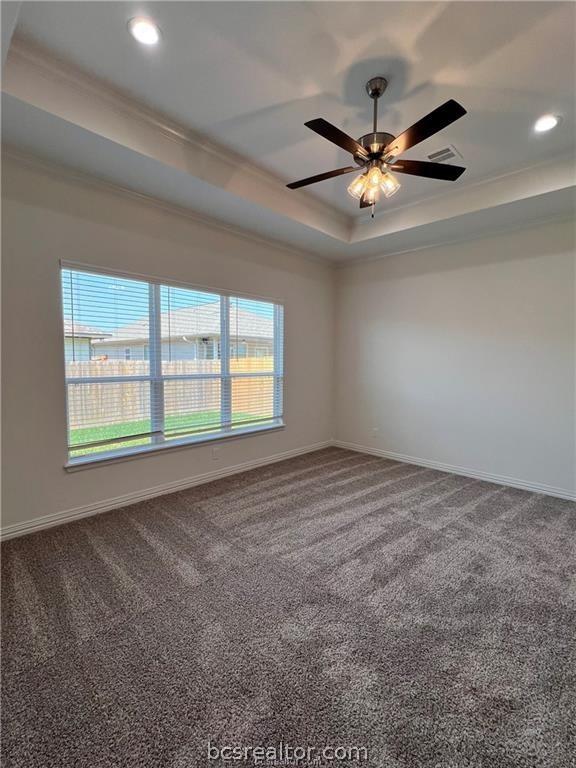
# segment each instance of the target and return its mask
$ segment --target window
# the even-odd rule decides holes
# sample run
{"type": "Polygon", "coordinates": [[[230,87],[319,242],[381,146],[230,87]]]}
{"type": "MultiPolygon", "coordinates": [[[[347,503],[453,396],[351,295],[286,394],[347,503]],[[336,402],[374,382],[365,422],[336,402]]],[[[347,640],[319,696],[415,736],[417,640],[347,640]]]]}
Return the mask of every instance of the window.
{"type": "Polygon", "coordinates": [[[222,294],[68,266],[62,268],[69,459],[72,465],[206,439],[211,439],[281,426],[283,399],[283,307],[277,303],[222,294]],[[83,354],[70,354],[71,350],[83,350],[83,354]]]}
{"type": "Polygon", "coordinates": [[[247,357],[248,352],[247,345],[245,341],[239,341],[241,342],[231,344],[231,353],[232,357],[247,357]]]}

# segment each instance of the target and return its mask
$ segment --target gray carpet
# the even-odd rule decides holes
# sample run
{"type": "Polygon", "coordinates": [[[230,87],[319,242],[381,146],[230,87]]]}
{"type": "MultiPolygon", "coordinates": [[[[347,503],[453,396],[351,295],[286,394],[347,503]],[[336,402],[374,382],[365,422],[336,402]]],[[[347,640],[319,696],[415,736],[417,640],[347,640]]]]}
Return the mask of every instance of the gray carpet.
{"type": "Polygon", "coordinates": [[[575,557],[576,506],[565,501],[333,448],[4,543],[3,548],[3,765],[12,768],[190,767],[200,765],[253,765],[253,761],[208,761],[207,745],[316,747],[366,747],[369,759],[315,760],[298,765],[367,765],[381,768],[568,768],[576,765],[575,557]]]}

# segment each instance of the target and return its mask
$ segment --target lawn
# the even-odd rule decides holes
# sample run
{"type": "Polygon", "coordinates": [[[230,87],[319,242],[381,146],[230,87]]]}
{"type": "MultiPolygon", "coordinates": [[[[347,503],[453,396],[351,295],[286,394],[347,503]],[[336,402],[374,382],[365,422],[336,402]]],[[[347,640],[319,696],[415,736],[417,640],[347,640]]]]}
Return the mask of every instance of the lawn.
{"type": "MultiPolygon", "coordinates": [[[[133,421],[94,427],[79,428],[71,430],[70,436],[71,456],[81,456],[106,450],[106,446],[97,446],[75,449],[73,447],[90,443],[109,440],[121,437],[127,437],[126,441],[114,443],[110,448],[114,450],[130,446],[147,445],[152,440],[148,436],[136,439],[130,439],[129,435],[138,435],[150,431],[150,419],[142,419],[133,421]]],[[[177,433],[181,431],[205,428],[206,432],[219,429],[220,411],[205,411],[187,414],[167,415],[165,421],[165,433],[177,433]]],[[[254,417],[248,413],[233,413],[233,420],[237,422],[248,421],[254,417]]]]}

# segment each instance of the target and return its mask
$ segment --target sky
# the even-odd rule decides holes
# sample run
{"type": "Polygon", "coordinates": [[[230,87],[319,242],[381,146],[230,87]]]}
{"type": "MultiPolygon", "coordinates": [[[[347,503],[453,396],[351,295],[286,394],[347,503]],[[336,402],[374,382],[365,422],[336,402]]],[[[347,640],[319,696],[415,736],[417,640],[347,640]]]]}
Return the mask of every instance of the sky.
{"type": "MultiPolygon", "coordinates": [[[[65,318],[73,319],[75,323],[90,326],[106,332],[113,332],[118,328],[148,317],[149,287],[146,282],[119,277],[85,272],[76,270],[62,269],[62,280],[63,313],[65,318]]],[[[188,307],[196,307],[220,301],[218,295],[207,292],[171,286],[161,286],[161,312],[188,307]]],[[[231,300],[237,301],[240,308],[267,317],[273,317],[273,307],[271,303],[241,298],[231,300]]]]}

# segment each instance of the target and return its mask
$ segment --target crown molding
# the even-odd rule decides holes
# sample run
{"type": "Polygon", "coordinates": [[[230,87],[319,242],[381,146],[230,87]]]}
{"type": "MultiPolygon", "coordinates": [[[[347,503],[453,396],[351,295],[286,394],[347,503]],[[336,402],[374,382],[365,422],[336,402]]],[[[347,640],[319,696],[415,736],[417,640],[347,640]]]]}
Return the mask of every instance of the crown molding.
{"type": "Polygon", "coordinates": [[[2,144],[2,160],[9,160],[51,177],[118,196],[124,199],[149,206],[161,211],[201,225],[218,232],[223,232],[262,246],[272,247],[291,256],[339,271],[353,268],[362,264],[379,261],[392,257],[447,246],[476,241],[498,235],[512,233],[554,222],[573,221],[571,215],[561,214],[533,219],[527,224],[496,227],[477,235],[448,238],[429,244],[394,250],[384,253],[353,257],[348,260],[337,260],[290,246],[283,242],[262,236],[241,228],[198,213],[188,208],[131,189],[115,183],[104,180],[82,171],[61,165],[9,145],[2,144]]]}
{"type": "Polygon", "coordinates": [[[270,247],[294,257],[327,267],[334,267],[334,261],[327,257],[293,247],[272,238],[267,238],[236,226],[205,216],[185,207],[131,189],[118,184],[101,179],[85,172],[61,165],[6,144],[2,144],[2,160],[11,161],[53,178],[117,196],[127,200],[152,207],[165,213],[183,218],[217,232],[222,232],[262,246],[270,247]]]}
{"type": "MultiPolygon", "coordinates": [[[[390,209],[383,209],[370,222],[345,215],[304,191],[294,193],[286,189],[283,180],[224,147],[126,96],[116,88],[66,62],[27,39],[16,37],[12,41],[5,70],[3,88],[11,96],[93,134],[212,186],[336,241],[339,249],[331,257],[328,245],[325,257],[275,239],[274,235],[264,236],[193,211],[188,207],[163,201],[152,194],[138,193],[114,182],[91,182],[213,227],[323,263],[340,262],[342,244],[350,246],[350,264],[421,249],[417,247],[375,255],[354,256],[355,245],[371,243],[371,250],[384,249],[387,236],[544,194],[575,185],[573,155],[566,153],[550,160],[483,179],[390,209]]],[[[88,183],[89,173],[67,169],[68,177],[88,183]]]]}
{"type": "Polygon", "coordinates": [[[128,97],[115,87],[86,72],[81,71],[61,58],[49,52],[23,37],[15,37],[10,48],[10,59],[19,59],[35,67],[44,74],[67,84],[79,93],[88,93],[99,100],[105,101],[115,110],[138,120],[142,123],[152,127],[165,137],[179,144],[189,144],[217,158],[226,156],[230,161],[242,166],[244,172],[249,173],[267,182],[283,182],[280,178],[249,162],[239,154],[221,146],[202,135],[128,97]]]}
{"type": "MultiPolygon", "coordinates": [[[[567,173],[564,186],[572,186],[576,184],[576,154],[572,152],[562,152],[546,160],[524,166],[520,168],[510,169],[498,175],[482,178],[465,185],[466,192],[490,186],[497,182],[512,180],[516,177],[533,173],[545,172],[552,166],[562,165],[567,173]]],[[[386,209],[381,208],[375,212],[375,220],[411,209],[420,207],[430,201],[431,197],[424,197],[386,209]]],[[[434,201],[449,200],[462,194],[459,190],[452,188],[438,193],[433,196],[434,201]]],[[[355,219],[356,227],[361,226],[371,221],[371,216],[367,213],[355,219]]],[[[534,194],[542,194],[538,189],[534,194]]]]}
{"type": "Polygon", "coordinates": [[[353,229],[351,242],[356,243],[373,239],[442,221],[524,200],[575,186],[576,182],[576,167],[573,153],[563,153],[545,161],[519,169],[509,171],[494,177],[480,180],[464,187],[407,204],[385,212],[386,216],[381,216],[369,224],[359,221],[353,229]]]}
{"type": "Polygon", "coordinates": [[[531,219],[528,223],[508,225],[491,228],[479,234],[467,236],[457,236],[428,244],[402,249],[393,250],[386,253],[360,256],[333,263],[337,272],[374,262],[382,261],[392,257],[456,245],[470,243],[503,235],[515,233],[557,222],[574,222],[574,217],[568,214],[562,213],[560,214],[531,219]]]}
{"type": "Polygon", "coordinates": [[[349,242],[353,219],[332,206],[305,192],[295,195],[285,187],[285,180],[255,164],[239,154],[210,140],[205,136],[136,101],[108,83],[78,68],[26,38],[14,36],[9,50],[2,86],[5,92],[38,108],[49,112],[138,152],[148,154],[153,144],[155,154],[149,156],[176,167],[207,182],[271,209],[280,214],[343,242],[349,242]],[[168,142],[174,147],[162,156],[162,141],[168,142]],[[99,126],[93,123],[96,104],[99,126]],[[128,124],[134,130],[125,131],[128,124]],[[138,137],[138,129],[142,129],[142,136],[138,137]],[[184,154],[187,162],[181,163],[184,154]]]}

